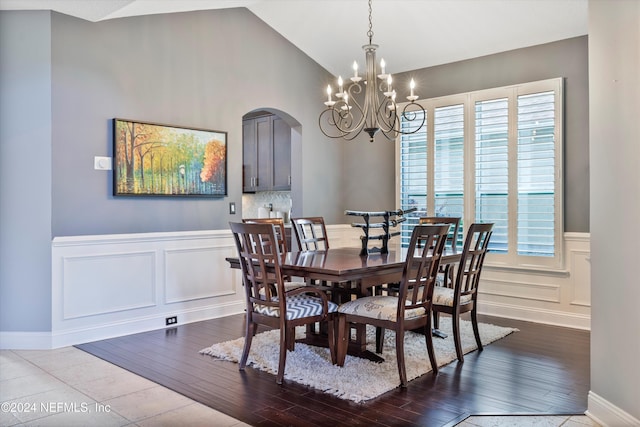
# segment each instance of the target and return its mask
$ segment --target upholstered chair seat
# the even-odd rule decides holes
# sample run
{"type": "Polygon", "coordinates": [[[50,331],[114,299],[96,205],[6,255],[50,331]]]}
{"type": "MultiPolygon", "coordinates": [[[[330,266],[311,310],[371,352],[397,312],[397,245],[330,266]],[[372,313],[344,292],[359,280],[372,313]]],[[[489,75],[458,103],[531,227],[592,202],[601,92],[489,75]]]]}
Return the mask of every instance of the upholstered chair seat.
{"type": "MultiPolygon", "coordinates": [[[[323,301],[319,298],[304,294],[299,294],[286,298],[286,320],[294,320],[312,316],[323,315],[323,301]]],[[[254,310],[258,313],[268,316],[276,317],[280,317],[280,310],[279,306],[267,306],[255,303],[254,310]]],[[[327,300],[328,309],[328,313],[333,313],[337,311],[339,305],[327,300]]],[[[277,302],[279,297],[274,297],[272,301],[277,302]]]]}
{"type": "MultiPolygon", "coordinates": [[[[338,312],[344,314],[348,314],[377,319],[382,319],[395,322],[397,320],[398,298],[394,296],[372,296],[357,299],[343,304],[339,307],[338,312]]],[[[423,306],[404,310],[404,319],[411,319],[424,315],[426,311],[423,306]]],[[[406,304],[410,305],[410,301],[406,304]]]]}
{"type": "MultiPolygon", "coordinates": [[[[451,288],[436,286],[433,293],[433,305],[436,305],[453,307],[455,291],[451,288]]],[[[465,304],[471,302],[473,296],[470,294],[466,294],[460,296],[460,304],[465,304]]]]}

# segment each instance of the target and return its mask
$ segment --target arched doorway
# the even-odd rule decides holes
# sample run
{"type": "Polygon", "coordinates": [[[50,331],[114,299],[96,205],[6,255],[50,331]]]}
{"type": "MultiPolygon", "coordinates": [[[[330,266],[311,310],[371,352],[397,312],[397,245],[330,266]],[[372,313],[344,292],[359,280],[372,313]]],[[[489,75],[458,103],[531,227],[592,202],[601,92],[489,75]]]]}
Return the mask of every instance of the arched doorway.
{"type": "Polygon", "coordinates": [[[300,167],[301,149],[301,124],[289,114],[273,108],[258,108],[243,115],[243,154],[242,169],[243,179],[242,214],[243,218],[256,218],[268,216],[281,217],[287,222],[297,206],[301,206],[301,178],[302,172],[300,167]]]}

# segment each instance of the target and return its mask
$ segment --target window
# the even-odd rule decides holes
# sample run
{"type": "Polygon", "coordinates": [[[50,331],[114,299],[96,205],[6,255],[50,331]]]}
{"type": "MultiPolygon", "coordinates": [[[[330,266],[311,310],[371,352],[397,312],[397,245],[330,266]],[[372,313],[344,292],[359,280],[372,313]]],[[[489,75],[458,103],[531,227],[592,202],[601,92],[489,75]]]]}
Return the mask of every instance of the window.
{"type": "MultiPolygon", "coordinates": [[[[402,226],[402,242],[408,242],[411,230],[421,216],[461,216],[463,226],[475,222],[491,222],[495,224],[487,263],[495,265],[560,268],[562,240],[562,78],[554,79],[422,101],[427,115],[425,125],[419,132],[398,137],[399,206],[403,209],[418,208],[402,226]]],[[[405,130],[412,124],[400,122],[405,130]]]]}

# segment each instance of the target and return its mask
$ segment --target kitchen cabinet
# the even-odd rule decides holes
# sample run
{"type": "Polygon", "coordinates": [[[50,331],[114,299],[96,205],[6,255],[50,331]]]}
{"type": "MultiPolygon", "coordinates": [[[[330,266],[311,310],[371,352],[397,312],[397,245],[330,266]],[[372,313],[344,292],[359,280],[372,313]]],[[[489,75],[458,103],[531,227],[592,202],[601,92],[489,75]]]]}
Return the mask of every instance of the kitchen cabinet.
{"type": "Polygon", "coordinates": [[[281,118],[274,115],[266,115],[243,119],[243,192],[272,191],[290,190],[291,186],[291,129],[281,118]]]}

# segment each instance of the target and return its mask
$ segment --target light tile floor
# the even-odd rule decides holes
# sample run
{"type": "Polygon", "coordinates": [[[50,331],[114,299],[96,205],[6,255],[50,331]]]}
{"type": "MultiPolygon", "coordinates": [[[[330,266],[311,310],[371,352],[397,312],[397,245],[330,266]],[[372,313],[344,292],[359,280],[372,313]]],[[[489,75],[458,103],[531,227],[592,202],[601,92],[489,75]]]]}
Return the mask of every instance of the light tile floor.
{"type": "Polygon", "coordinates": [[[473,416],[468,418],[462,422],[457,424],[456,427],[502,427],[506,426],[525,427],[601,427],[585,415],[574,415],[570,416],[564,415],[555,415],[553,416],[473,416]]]}
{"type": "MultiPolygon", "coordinates": [[[[73,347],[51,350],[0,350],[0,426],[95,426],[99,427],[122,426],[190,426],[238,427],[246,424],[118,367],[73,347]]],[[[548,427],[594,427],[599,426],[585,416],[473,416],[458,424],[463,427],[525,426],[548,427]]]]}
{"type": "Polygon", "coordinates": [[[215,426],[227,427],[248,426],[246,424],[118,367],[73,347],[51,350],[0,350],[0,426],[94,426],[98,427],[125,426],[215,426]]]}

